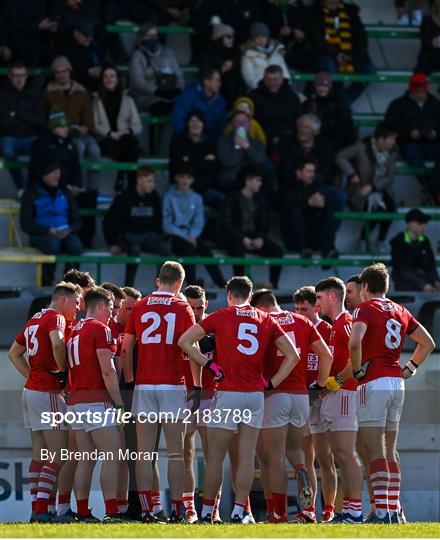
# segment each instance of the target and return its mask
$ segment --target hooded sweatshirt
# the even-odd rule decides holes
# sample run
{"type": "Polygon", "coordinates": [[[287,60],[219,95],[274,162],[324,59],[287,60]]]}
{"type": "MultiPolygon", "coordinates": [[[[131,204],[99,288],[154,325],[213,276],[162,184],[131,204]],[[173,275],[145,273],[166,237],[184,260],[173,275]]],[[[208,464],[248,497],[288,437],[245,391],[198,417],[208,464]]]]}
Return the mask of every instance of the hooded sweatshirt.
{"type": "MultiPolygon", "coordinates": [[[[234,101],[233,106],[233,112],[238,110],[242,110],[240,107],[241,104],[246,103],[249,107],[250,115],[251,119],[250,136],[254,138],[258,141],[265,146],[267,145],[267,138],[265,133],[260,123],[254,119],[255,106],[251,98],[245,97],[239,97],[234,101]]],[[[231,133],[232,128],[230,122],[226,128],[225,133],[227,134],[231,133]]]]}
{"type": "Polygon", "coordinates": [[[204,227],[204,211],[202,197],[191,189],[185,192],[179,191],[178,186],[172,186],[167,192],[164,197],[163,204],[163,229],[166,234],[177,236],[184,238],[190,237],[197,238],[201,235],[204,227]]]}

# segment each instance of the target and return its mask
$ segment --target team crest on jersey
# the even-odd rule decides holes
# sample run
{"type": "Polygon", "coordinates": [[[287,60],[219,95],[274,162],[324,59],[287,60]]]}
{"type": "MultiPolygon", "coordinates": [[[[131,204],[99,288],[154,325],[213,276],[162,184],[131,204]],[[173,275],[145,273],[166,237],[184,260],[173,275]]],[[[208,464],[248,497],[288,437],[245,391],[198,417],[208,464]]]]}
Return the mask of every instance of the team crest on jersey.
{"type": "Polygon", "coordinates": [[[310,371],[316,371],[318,370],[319,360],[319,356],[313,353],[309,353],[307,359],[307,370],[310,371]]]}
{"type": "Polygon", "coordinates": [[[165,297],[151,296],[153,297],[149,297],[147,301],[147,305],[171,305],[172,301],[172,297],[165,297]]]}
{"type": "Polygon", "coordinates": [[[395,305],[387,299],[386,299],[382,301],[381,300],[380,305],[382,310],[386,312],[390,312],[395,311],[395,305]]]}
{"type": "Polygon", "coordinates": [[[290,314],[286,314],[285,316],[281,317],[277,317],[277,321],[281,326],[285,325],[289,325],[294,323],[295,321],[292,315],[290,314]]]}
{"type": "Polygon", "coordinates": [[[247,309],[237,308],[236,311],[236,315],[246,317],[256,318],[257,317],[257,313],[255,310],[251,309],[247,309]]]}

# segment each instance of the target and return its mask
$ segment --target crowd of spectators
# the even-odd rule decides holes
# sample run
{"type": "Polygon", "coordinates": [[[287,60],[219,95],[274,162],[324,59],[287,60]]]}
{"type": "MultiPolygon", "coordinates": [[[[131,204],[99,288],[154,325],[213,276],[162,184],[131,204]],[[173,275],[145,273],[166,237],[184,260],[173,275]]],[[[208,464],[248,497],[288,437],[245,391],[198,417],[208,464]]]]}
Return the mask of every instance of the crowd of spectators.
{"type": "MultiPolygon", "coordinates": [[[[349,208],[356,211],[394,211],[399,203],[394,184],[398,150],[410,167],[424,167],[426,161],[440,160],[440,102],[429,90],[428,74],[440,68],[440,0],[432,0],[430,13],[421,19],[417,4],[412,19],[421,25],[421,48],[415,73],[410,77],[407,93],[394,99],[374,133],[360,140],[350,108],[366,87],[363,82],[343,83],[333,80],[333,74],[369,74],[375,71],[369,54],[367,34],[358,5],[340,0],[197,0],[106,0],[1,0],[0,5],[0,65],[7,66],[8,74],[0,90],[0,153],[6,161],[16,161],[21,155],[30,155],[27,180],[22,168],[10,168],[22,204],[21,223],[32,244],[45,253],[67,252],[75,255],[91,245],[95,224],[93,217],[79,221],[77,208],[97,206],[96,171],[83,174],[83,161],[98,162],[103,155],[121,163],[136,162],[141,154],[142,113],[169,117],[172,134],[169,146],[169,185],[162,197],[155,187],[156,171],[146,168],[132,172],[118,171],[114,188],[116,195],[104,221],[104,233],[111,252],[138,255],[143,251],[186,256],[211,255],[214,248],[224,248],[230,255],[241,256],[248,252],[280,258],[286,248],[309,258],[317,250],[325,257],[338,257],[335,242],[339,224],[333,213],[349,208]],[[196,82],[185,83],[178,52],[166,44],[157,27],[171,23],[191,26],[192,61],[200,69],[196,82]],[[124,18],[140,25],[133,52],[128,57],[115,35],[106,31],[105,26],[124,18]],[[291,84],[291,70],[315,73],[314,78],[299,94],[291,84]],[[269,216],[279,211],[283,246],[269,237],[269,216]],[[204,206],[219,212],[218,229],[214,235],[207,225],[204,206]],[[28,69],[40,66],[50,66],[50,74],[29,78],[28,69]],[[122,61],[129,66],[126,78],[114,67],[122,61]]],[[[420,175],[425,201],[440,205],[439,163],[432,176],[420,175]]],[[[384,254],[391,250],[387,240],[389,221],[370,224],[378,227],[377,250],[384,254]]],[[[206,266],[216,286],[225,282],[216,265],[206,266]]],[[[136,265],[127,266],[126,284],[134,284],[136,265]]],[[[278,285],[280,267],[272,267],[269,281],[278,285]]],[[[402,25],[406,13],[401,1],[395,3],[402,25]]],[[[186,268],[191,282],[196,280],[195,267],[186,268]]],[[[50,269],[44,274],[47,284],[54,278],[50,269]]],[[[363,230],[359,242],[366,240],[363,230]]]]}

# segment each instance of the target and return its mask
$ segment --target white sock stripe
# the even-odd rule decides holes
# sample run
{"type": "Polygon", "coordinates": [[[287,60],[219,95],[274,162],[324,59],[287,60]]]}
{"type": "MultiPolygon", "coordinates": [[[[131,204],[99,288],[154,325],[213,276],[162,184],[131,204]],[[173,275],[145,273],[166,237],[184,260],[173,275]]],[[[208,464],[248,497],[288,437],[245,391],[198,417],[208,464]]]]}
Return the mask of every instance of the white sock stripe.
{"type": "Polygon", "coordinates": [[[390,478],[389,473],[386,471],[377,471],[379,472],[374,472],[370,473],[370,476],[371,480],[378,477],[389,478],[390,478]]]}
{"type": "Polygon", "coordinates": [[[50,493],[42,491],[43,492],[38,492],[38,494],[37,498],[40,499],[49,499],[50,497],[50,493]]]}
{"type": "Polygon", "coordinates": [[[52,483],[48,483],[40,481],[38,485],[38,490],[43,489],[47,489],[51,490],[53,489],[53,485],[52,483]]]}
{"type": "Polygon", "coordinates": [[[394,479],[398,479],[400,482],[401,477],[401,473],[389,472],[388,474],[390,478],[394,479]]]}

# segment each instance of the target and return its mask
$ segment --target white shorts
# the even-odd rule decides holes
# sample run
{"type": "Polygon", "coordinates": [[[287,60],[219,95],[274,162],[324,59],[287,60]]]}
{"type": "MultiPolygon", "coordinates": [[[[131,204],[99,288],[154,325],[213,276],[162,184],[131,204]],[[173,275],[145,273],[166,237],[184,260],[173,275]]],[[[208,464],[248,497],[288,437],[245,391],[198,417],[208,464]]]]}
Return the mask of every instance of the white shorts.
{"type": "Polygon", "coordinates": [[[92,403],[80,403],[67,406],[67,418],[73,430],[84,430],[85,432],[89,432],[98,429],[110,427],[117,427],[116,411],[111,403],[107,402],[96,402],[92,403]],[[74,420],[72,424],[70,420],[74,420]]]}
{"type": "Polygon", "coordinates": [[[184,385],[157,385],[143,384],[141,385],[136,385],[134,391],[131,411],[134,416],[142,416],[146,418],[142,422],[148,421],[152,423],[159,422],[163,423],[172,422],[185,419],[188,415],[184,410],[187,409],[186,402],[186,393],[184,385]]]}
{"type": "Polygon", "coordinates": [[[399,377],[382,377],[358,386],[357,393],[357,404],[358,420],[361,427],[383,427],[390,431],[397,431],[397,425],[400,420],[402,412],[405,394],[405,390],[404,379],[399,377]]]}
{"type": "Polygon", "coordinates": [[[280,392],[271,394],[265,398],[264,405],[263,429],[276,428],[291,424],[295,427],[300,428],[306,424],[309,414],[309,396],[307,395],[280,392]]]}
{"type": "Polygon", "coordinates": [[[358,423],[356,411],[356,391],[341,389],[336,392],[330,392],[321,399],[316,400],[310,411],[309,424],[310,432],[313,434],[323,433],[327,431],[335,432],[340,431],[358,431],[358,423]]]}
{"type": "Polygon", "coordinates": [[[259,391],[251,392],[246,392],[224,391],[221,390],[216,392],[211,407],[211,416],[206,423],[207,428],[218,428],[236,431],[240,424],[246,425],[261,430],[264,412],[264,393],[259,391]]]}
{"type": "MultiPolygon", "coordinates": [[[[201,399],[200,406],[197,412],[192,414],[188,421],[185,417],[186,427],[186,433],[189,434],[195,432],[198,427],[206,427],[209,422],[211,407],[212,407],[213,397],[201,399]]],[[[186,402],[187,409],[190,409],[192,405],[192,400],[186,402]]]]}
{"type": "Polygon", "coordinates": [[[49,430],[64,430],[69,428],[61,421],[66,411],[66,404],[61,394],[33,390],[24,388],[22,395],[22,404],[25,428],[31,429],[32,431],[49,430]],[[41,420],[48,420],[46,423],[41,420]]]}

